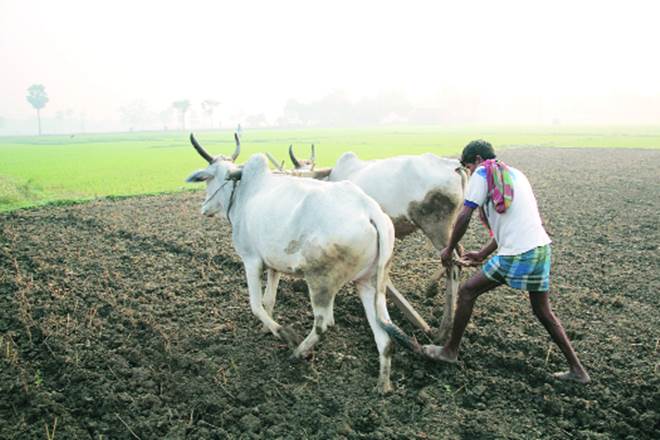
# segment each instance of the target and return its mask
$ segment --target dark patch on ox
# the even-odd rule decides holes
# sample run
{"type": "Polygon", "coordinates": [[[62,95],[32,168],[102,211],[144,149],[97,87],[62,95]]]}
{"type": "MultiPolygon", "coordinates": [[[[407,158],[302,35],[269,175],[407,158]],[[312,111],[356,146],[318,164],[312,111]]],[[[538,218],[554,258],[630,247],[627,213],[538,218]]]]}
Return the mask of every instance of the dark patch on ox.
{"type": "Polygon", "coordinates": [[[301,278],[305,275],[304,274],[301,269],[296,267],[297,268],[291,267],[287,267],[287,274],[290,275],[295,278],[301,278]]]}
{"type": "Polygon", "coordinates": [[[325,334],[323,328],[324,319],[322,315],[319,315],[315,316],[315,323],[316,321],[315,328],[316,333],[319,337],[319,341],[321,341],[325,338],[325,334]]]}
{"type": "Polygon", "coordinates": [[[448,242],[450,230],[461,201],[454,197],[448,195],[440,189],[429,192],[421,202],[414,201],[409,204],[408,211],[410,217],[416,225],[418,225],[438,250],[442,249],[448,242]]]}
{"type": "Polygon", "coordinates": [[[410,221],[406,217],[403,216],[392,219],[395,230],[395,238],[402,238],[410,234],[419,228],[417,225],[410,221]]]}
{"type": "Polygon", "coordinates": [[[387,357],[391,357],[394,354],[396,345],[390,340],[387,344],[384,351],[383,350],[383,355],[387,357]]]}
{"type": "Polygon", "coordinates": [[[318,306],[325,307],[330,305],[334,296],[341,287],[349,281],[356,272],[356,264],[360,257],[360,253],[346,246],[333,244],[324,249],[307,249],[302,253],[307,261],[302,271],[311,291],[312,299],[318,306]]]}
{"type": "Polygon", "coordinates": [[[321,308],[325,308],[329,307],[332,302],[332,297],[336,291],[333,287],[335,286],[320,286],[311,289],[311,300],[314,305],[321,308]]]}
{"type": "Polygon", "coordinates": [[[285,249],[285,252],[290,255],[295,253],[299,251],[301,249],[302,245],[301,241],[295,240],[291,240],[285,249]]]}

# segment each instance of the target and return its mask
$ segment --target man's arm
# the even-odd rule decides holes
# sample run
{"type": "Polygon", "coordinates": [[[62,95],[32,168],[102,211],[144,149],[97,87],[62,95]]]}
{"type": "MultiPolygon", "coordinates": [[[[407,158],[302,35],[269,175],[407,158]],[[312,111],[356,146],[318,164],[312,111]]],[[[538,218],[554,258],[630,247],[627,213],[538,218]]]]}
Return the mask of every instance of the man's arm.
{"type": "Polygon", "coordinates": [[[442,264],[445,266],[450,266],[452,259],[452,254],[455,249],[467,230],[473,212],[475,208],[468,206],[463,206],[463,207],[454,224],[451,234],[448,246],[442,251],[441,256],[442,264]]]}
{"type": "Polygon", "coordinates": [[[464,206],[459,214],[453,227],[448,246],[450,252],[455,249],[467,230],[474,208],[468,206],[464,206]]]}
{"type": "Polygon", "coordinates": [[[468,252],[463,255],[464,259],[476,265],[484,260],[495,251],[498,247],[497,243],[494,237],[491,237],[487,243],[478,251],[474,252],[468,252]]]}
{"type": "Polygon", "coordinates": [[[479,252],[482,261],[483,260],[484,260],[496,250],[497,250],[498,246],[497,242],[494,237],[491,237],[489,241],[485,244],[479,252]]]}

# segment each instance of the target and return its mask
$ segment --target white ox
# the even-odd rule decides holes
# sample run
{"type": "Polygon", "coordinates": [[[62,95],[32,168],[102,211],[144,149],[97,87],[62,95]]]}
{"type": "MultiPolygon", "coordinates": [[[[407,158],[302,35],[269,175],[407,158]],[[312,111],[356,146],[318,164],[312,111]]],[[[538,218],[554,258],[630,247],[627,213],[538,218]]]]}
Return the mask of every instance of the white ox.
{"type": "MultiPolygon", "coordinates": [[[[295,168],[300,171],[310,171],[312,176],[330,181],[349,181],[354,183],[377,202],[383,210],[394,222],[396,238],[404,237],[419,228],[439,252],[448,244],[452,226],[464,200],[464,193],[468,177],[458,160],[444,158],[428,153],[417,156],[407,155],[377,160],[364,161],[359,159],[355,153],[349,152],[342,154],[333,168],[313,171],[315,163],[315,151],[312,145],[312,154],[309,160],[298,160],[290,145],[289,154],[295,168]]],[[[458,288],[459,266],[455,265],[445,273],[447,281],[443,315],[437,336],[442,342],[447,339],[452,329],[458,288]]],[[[431,279],[436,279],[441,275],[439,270],[431,279]]],[[[396,290],[390,284],[389,289],[396,290]]]]}
{"type": "Polygon", "coordinates": [[[421,346],[390,321],[385,298],[385,287],[394,244],[394,229],[392,223],[375,202],[351,182],[325,182],[271,173],[264,155],[254,155],[241,168],[234,163],[241,145],[236,135],[237,148],[232,157],[211,157],[191,136],[192,145],[210,163],[205,169],[195,172],[187,180],[193,182],[205,181],[207,194],[202,206],[202,214],[209,216],[222,213],[231,223],[233,244],[244,265],[249,293],[251,310],[274,335],[285,340],[294,350],[293,357],[305,357],[329,326],[334,325],[333,307],[335,296],[342,286],[351,281],[355,282],[377,345],[380,360],[379,387],[383,393],[391,389],[390,376],[392,348],[391,337],[416,353],[422,353],[421,346]],[[308,285],[315,322],[309,334],[301,343],[292,328],[280,326],[272,317],[278,282],[282,273],[304,278],[308,285]],[[264,268],[267,272],[266,295],[262,297],[262,278],[264,268]]]}

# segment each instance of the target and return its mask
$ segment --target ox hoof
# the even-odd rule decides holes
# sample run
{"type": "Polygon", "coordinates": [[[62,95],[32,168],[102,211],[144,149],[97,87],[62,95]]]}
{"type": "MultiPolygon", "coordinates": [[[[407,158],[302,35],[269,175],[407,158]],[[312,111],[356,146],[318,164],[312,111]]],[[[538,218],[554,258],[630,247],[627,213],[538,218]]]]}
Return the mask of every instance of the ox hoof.
{"type": "Polygon", "coordinates": [[[279,329],[278,336],[280,337],[288,344],[291,349],[296,349],[302,341],[299,335],[290,326],[286,326],[279,329]]]}
{"type": "Polygon", "coordinates": [[[300,352],[299,350],[295,350],[293,354],[291,355],[289,359],[294,362],[303,361],[307,361],[312,360],[313,356],[313,354],[311,350],[310,350],[306,352],[300,352]]]}
{"type": "Polygon", "coordinates": [[[378,394],[385,395],[389,394],[393,391],[393,387],[389,379],[385,380],[381,380],[379,379],[377,387],[378,394]]]}
{"type": "Polygon", "coordinates": [[[435,361],[440,361],[455,364],[457,361],[457,356],[446,353],[445,349],[441,346],[431,345],[424,345],[422,348],[422,353],[429,359],[435,361]]]}
{"type": "Polygon", "coordinates": [[[589,376],[586,372],[581,372],[579,373],[571,371],[565,372],[558,372],[551,375],[556,379],[564,381],[569,381],[576,382],[582,384],[588,384],[591,380],[589,376]]]}

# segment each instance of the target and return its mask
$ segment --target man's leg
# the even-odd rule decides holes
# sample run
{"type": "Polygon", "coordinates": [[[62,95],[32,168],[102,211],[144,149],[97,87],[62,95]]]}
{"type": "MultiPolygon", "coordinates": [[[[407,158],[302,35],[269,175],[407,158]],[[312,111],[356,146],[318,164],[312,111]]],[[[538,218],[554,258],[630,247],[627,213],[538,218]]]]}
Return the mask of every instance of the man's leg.
{"type": "Polygon", "coordinates": [[[456,310],[450,339],[444,347],[429,345],[424,345],[424,353],[433,360],[440,360],[452,363],[456,361],[461,340],[472,313],[474,304],[478,296],[500,285],[500,283],[491,280],[484,275],[482,271],[479,271],[459,287],[456,310]]]}
{"type": "Polygon", "coordinates": [[[554,314],[549,302],[549,292],[529,292],[529,296],[533,311],[536,316],[546,329],[553,340],[561,350],[569,364],[569,371],[565,372],[555,373],[554,376],[559,379],[576,381],[582,383],[588,383],[591,379],[579,360],[570,342],[560,321],[554,314]]]}

